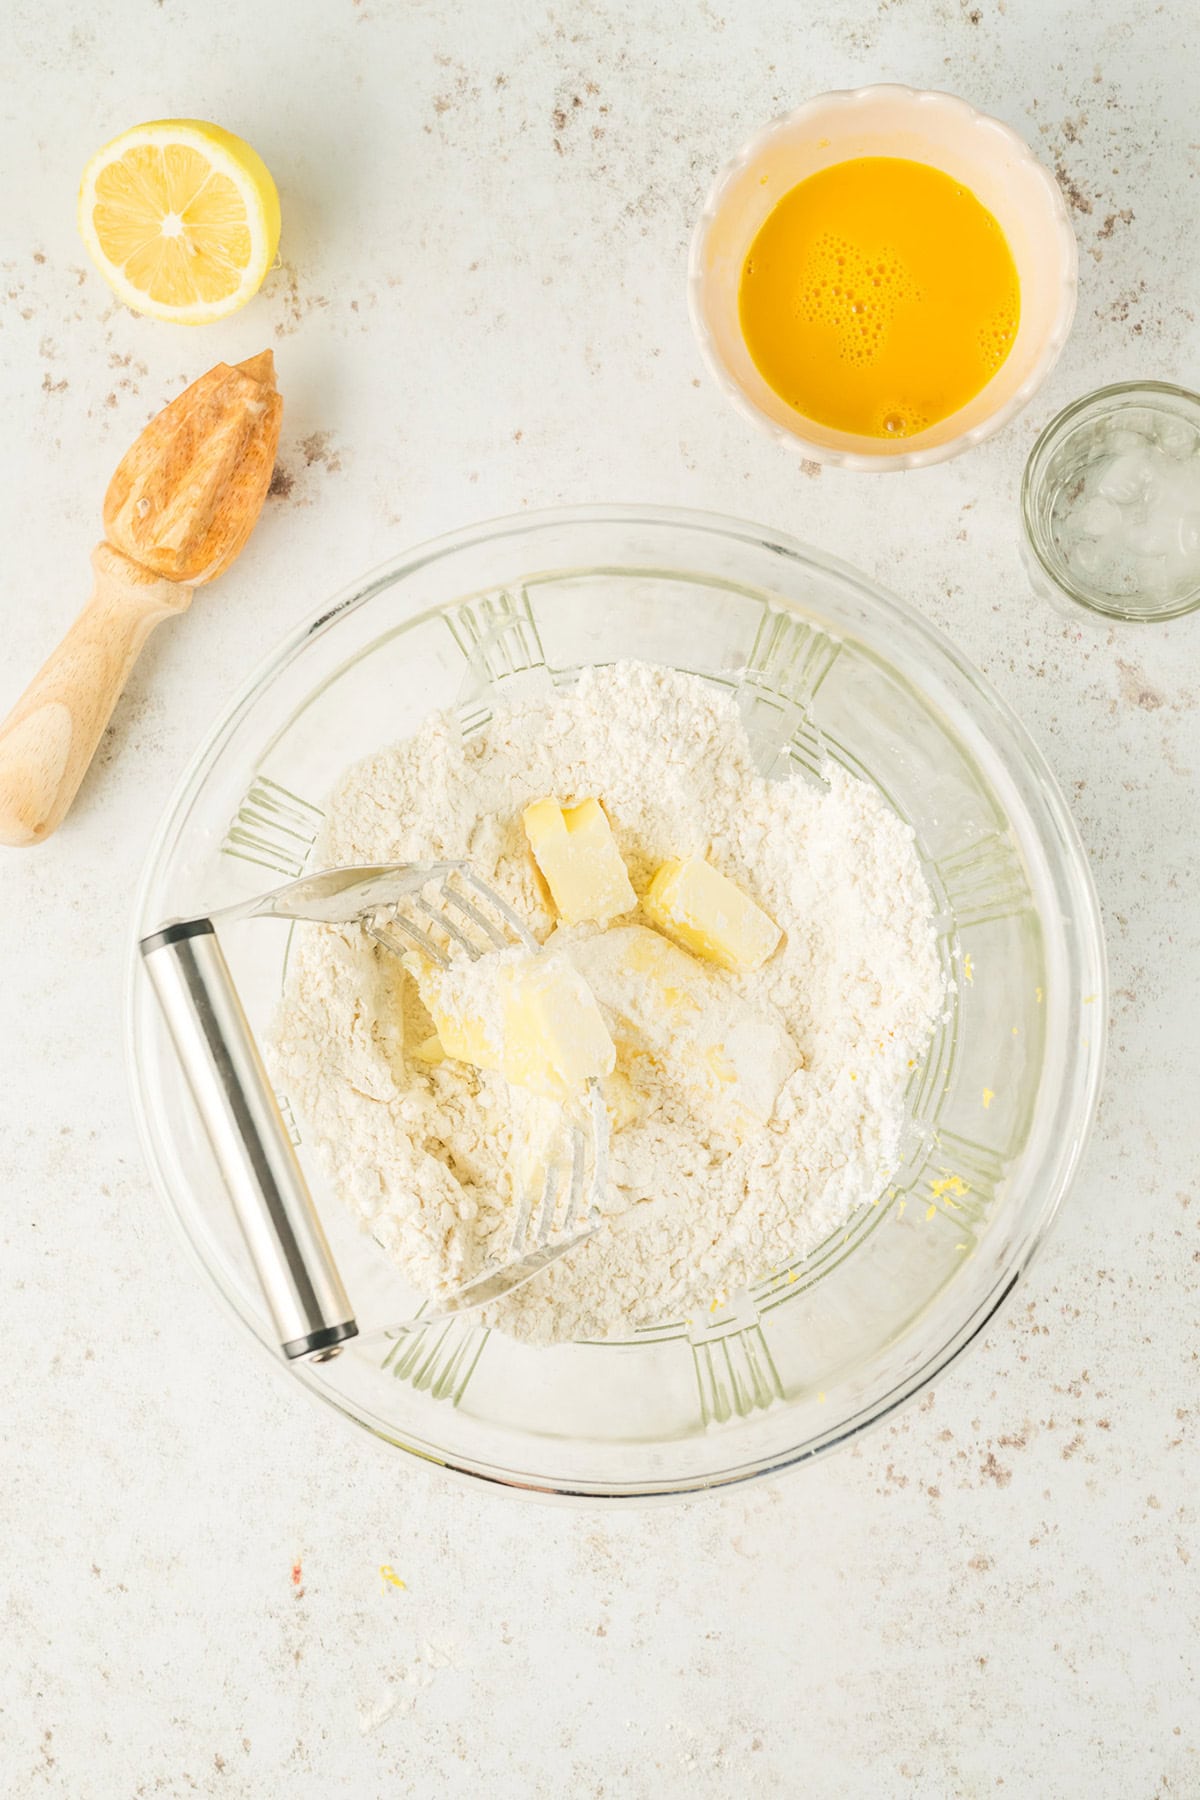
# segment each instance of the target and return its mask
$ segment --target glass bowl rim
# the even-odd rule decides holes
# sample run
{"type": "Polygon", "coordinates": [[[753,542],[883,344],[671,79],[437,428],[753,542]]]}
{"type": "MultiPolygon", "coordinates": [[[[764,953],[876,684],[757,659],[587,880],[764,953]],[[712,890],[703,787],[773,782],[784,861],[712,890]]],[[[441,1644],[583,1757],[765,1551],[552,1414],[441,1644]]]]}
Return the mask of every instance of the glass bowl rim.
{"type": "MultiPolygon", "coordinates": [[[[986,1329],[1031,1264],[1075,1178],[1094,1125],[1105,1060],[1108,982],[1106,953],[1099,904],[1086,854],[1054,774],[1018,716],[940,630],[860,569],[771,527],[705,510],[638,504],[598,504],[540,509],[481,521],[425,541],[374,567],[319,606],[261,659],[195,748],[159,817],[146,852],[132,907],[123,992],[123,1053],[139,1143],[156,1192],[185,1248],[222,1304],[241,1324],[276,1368],[286,1366],[308,1392],[354,1426],[453,1476],[538,1498],[593,1505],[641,1503],[686,1497],[773,1476],[816,1459],[879,1424],[931,1383],[986,1329]],[[183,816],[200,792],[212,761],[260,694],[307,643],[379,593],[443,557],[542,529],[577,525],[679,528],[746,542],[849,583],[877,616],[889,620],[949,667],[986,711],[989,741],[1012,778],[1019,772],[1023,799],[1037,795],[1039,836],[1058,884],[1071,889],[1076,944],[1068,960],[1072,987],[1096,995],[1096,1021],[1086,1042],[1067,1045],[1064,1078],[1052,1105],[1072,1129],[1047,1133],[1048,1145],[1036,1174],[1042,1200],[992,1287],[934,1353],[885,1392],[825,1431],[784,1452],[737,1462],[724,1472],[636,1482],[558,1484],[464,1455],[453,1456],[379,1421],[366,1408],[334,1392],[307,1365],[283,1365],[262,1323],[209,1261],[169,1183],[159,1155],[141,1072],[138,1013],[146,982],[139,947],[150,890],[183,816]]],[[[407,624],[444,609],[437,604],[415,611],[407,624]]],[[[775,603],[795,606],[786,594],[775,594],[775,603]]]]}

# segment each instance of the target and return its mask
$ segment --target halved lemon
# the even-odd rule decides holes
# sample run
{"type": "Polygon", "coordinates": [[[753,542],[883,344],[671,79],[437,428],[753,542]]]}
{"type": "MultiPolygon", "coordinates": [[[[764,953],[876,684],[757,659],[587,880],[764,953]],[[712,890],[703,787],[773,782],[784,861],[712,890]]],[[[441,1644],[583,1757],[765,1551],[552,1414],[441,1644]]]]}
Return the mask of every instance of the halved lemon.
{"type": "Polygon", "coordinates": [[[136,311],[185,324],[207,323],[227,316],[245,304],[258,289],[275,258],[280,228],[280,200],[270,172],[249,143],[217,126],[197,119],[142,123],[116,137],[93,157],[84,171],[79,194],[79,229],[94,261],[119,298],[136,311]]]}

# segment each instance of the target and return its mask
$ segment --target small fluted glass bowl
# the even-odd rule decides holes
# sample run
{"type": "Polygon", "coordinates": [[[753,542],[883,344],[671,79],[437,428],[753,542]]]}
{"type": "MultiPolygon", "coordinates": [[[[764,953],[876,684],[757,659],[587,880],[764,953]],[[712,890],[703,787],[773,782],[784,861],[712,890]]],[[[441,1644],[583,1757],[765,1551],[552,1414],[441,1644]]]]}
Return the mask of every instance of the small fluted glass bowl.
{"type": "Polygon", "coordinates": [[[1025,563],[1036,591],[1053,600],[1066,599],[1112,619],[1143,622],[1166,621],[1200,608],[1200,395],[1165,382],[1117,383],[1080,398],[1060,412],[1041,433],[1026,463],[1021,495],[1025,563]]]}
{"type": "MultiPolygon", "coordinates": [[[[630,657],[694,672],[737,700],[762,770],[819,780],[827,759],[876,784],[912,829],[935,902],[948,1005],[908,1089],[905,1163],[814,1254],[771,1269],[712,1315],[632,1323],[621,1341],[532,1347],[487,1330],[468,1316],[430,1324],[393,1343],[368,1334],[413,1314],[418,1299],[354,1221],[304,1141],[305,1124],[280,1095],[364,1335],[324,1366],[291,1364],[289,1376],[383,1439],[424,1460],[525,1492],[617,1500],[705,1491],[810,1460],[881,1419],[939,1375],[987,1323],[1030,1261],[1075,1171],[1091,1123],[1101,1069],[1105,1014],[1104,956],[1096,900],[1081,847],[1051,773],[1013,715],[943,637],[862,575],[775,532],[720,517],[630,507],[558,512],[498,521],[419,548],[362,578],[284,643],[213,728],[158,827],[136,905],[135,931],[250,897],[310,868],[324,807],[347,765],[416,730],[431,709],[457,708],[464,732],[478,728],[497,703],[573,681],[582,669],[630,657]]],[[[126,1041],[142,1141],[158,1185],[208,1279],[264,1347],[273,1333],[225,1192],[136,950],[130,952],[126,1041]]],[[[289,931],[254,920],[223,930],[223,943],[254,1030],[264,1036],[281,993],[289,931]]]]}
{"type": "Polygon", "coordinates": [[[952,95],[889,84],[823,94],[768,125],[734,157],[715,181],[693,235],[689,267],[689,305],[693,328],[710,373],[744,417],[802,456],[858,471],[885,472],[929,467],[981,442],[1002,428],[1026,405],[1058,359],[1070,331],[1076,305],[1077,249],[1063,197],[1054,179],[1013,130],[952,95]],[[1020,283],[1021,310],[1017,336],[1006,360],[976,396],[952,414],[908,438],[886,439],[838,431],[803,415],[772,389],[756,367],[741,332],[738,291],[745,257],[766,218],[787,191],[825,167],[864,156],[902,157],[934,166],[964,183],[999,222],[1014,258],[1020,283]]]}

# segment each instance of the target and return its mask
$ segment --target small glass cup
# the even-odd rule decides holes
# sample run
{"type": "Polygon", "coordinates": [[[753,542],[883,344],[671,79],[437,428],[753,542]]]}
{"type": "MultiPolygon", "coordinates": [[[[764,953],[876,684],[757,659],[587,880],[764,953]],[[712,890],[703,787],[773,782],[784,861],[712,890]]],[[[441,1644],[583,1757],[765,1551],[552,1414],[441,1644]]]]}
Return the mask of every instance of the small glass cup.
{"type": "Polygon", "coordinates": [[[1021,496],[1025,560],[1035,590],[1057,601],[1063,596],[1110,618],[1131,621],[1160,621],[1175,618],[1200,606],[1200,395],[1164,382],[1125,382],[1105,387],[1070,404],[1049,423],[1036,442],[1025,467],[1021,496]]]}

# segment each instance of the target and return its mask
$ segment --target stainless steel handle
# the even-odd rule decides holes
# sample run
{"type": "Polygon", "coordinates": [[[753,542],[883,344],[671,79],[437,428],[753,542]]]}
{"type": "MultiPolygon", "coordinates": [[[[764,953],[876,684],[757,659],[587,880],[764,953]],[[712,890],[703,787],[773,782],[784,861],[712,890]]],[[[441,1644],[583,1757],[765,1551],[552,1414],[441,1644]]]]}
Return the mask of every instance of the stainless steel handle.
{"type": "Polygon", "coordinates": [[[221,1170],[285,1356],[327,1361],[358,1328],[211,919],[204,918],[170,925],[140,941],[141,953],[221,1170]]]}

